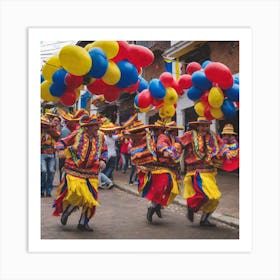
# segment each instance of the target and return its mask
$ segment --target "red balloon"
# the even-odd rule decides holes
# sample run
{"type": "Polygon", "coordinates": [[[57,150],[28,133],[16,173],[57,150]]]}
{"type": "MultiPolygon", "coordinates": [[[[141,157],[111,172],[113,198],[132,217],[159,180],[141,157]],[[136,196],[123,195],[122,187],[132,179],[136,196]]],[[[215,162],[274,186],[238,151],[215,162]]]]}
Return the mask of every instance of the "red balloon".
{"type": "Polygon", "coordinates": [[[187,74],[183,74],[185,75],[182,75],[178,81],[180,87],[182,87],[184,89],[188,89],[192,86],[192,82],[191,75],[187,74]]]}
{"type": "Polygon", "coordinates": [[[214,118],[211,114],[210,110],[210,106],[206,106],[204,112],[204,116],[205,116],[207,120],[213,120],[214,118]]]}
{"type": "Polygon", "coordinates": [[[120,94],[120,88],[115,87],[117,86],[112,86],[108,85],[104,90],[104,97],[106,101],[111,102],[112,102],[118,99],[120,94]]]}
{"type": "Polygon", "coordinates": [[[117,42],[119,46],[119,50],[117,55],[113,58],[111,60],[116,63],[125,59],[127,59],[128,51],[129,53],[129,47],[130,47],[128,43],[125,41],[117,41],[117,42]]]}
{"type": "Polygon", "coordinates": [[[174,79],[174,78],[171,73],[168,72],[164,72],[160,75],[159,79],[165,87],[169,87],[172,86],[174,79]]]}
{"type": "Polygon", "coordinates": [[[130,62],[136,66],[144,67],[148,66],[152,64],[154,59],[154,55],[152,51],[147,48],[143,46],[137,45],[130,45],[127,58],[130,62]]]}
{"type": "Polygon", "coordinates": [[[196,62],[192,62],[188,64],[186,69],[188,74],[192,75],[193,72],[194,74],[194,72],[199,70],[203,67],[198,63],[196,62]]]}
{"type": "Polygon", "coordinates": [[[68,89],[73,89],[78,88],[81,84],[82,86],[83,81],[83,77],[81,76],[76,76],[69,73],[67,73],[64,79],[64,82],[68,89]]]}
{"type": "Polygon", "coordinates": [[[136,92],[140,84],[140,80],[139,79],[136,83],[126,88],[118,88],[122,91],[120,92],[125,92],[132,93],[136,92]]]}
{"type": "Polygon", "coordinates": [[[60,98],[59,101],[60,99],[60,101],[63,105],[68,107],[74,105],[76,101],[76,92],[73,90],[68,90],[70,89],[66,90],[60,98]]]}
{"type": "Polygon", "coordinates": [[[208,105],[209,106],[210,106],[208,100],[209,91],[208,90],[206,91],[202,94],[200,98],[203,103],[208,105]]]}
{"type": "Polygon", "coordinates": [[[233,79],[232,74],[229,68],[225,65],[221,63],[217,62],[212,62],[207,65],[204,70],[206,77],[211,81],[218,84],[222,89],[227,89],[233,86],[233,79]]]}
{"type": "Polygon", "coordinates": [[[88,91],[92,93],[93,94],[99,95],[104,93],[104,91],[107,86],[107,84],[102,81],[104,80],[100,79],[95,80],[93,83],[87,85],[87,87],[88,91]]]}
{"type": "Polygon", "coordinates": [[[175,90],[178,95],[182,95],[184,92],[183,88],[179,85],[178,81],[177,81],[174,79],[170,87],[174,88],[175,90]]]}
{"type": "Polygon", "coordinates": [[[163,99],[158,99],[152,98],[152,105],[156,107],[157,108],[158,108],[162,107],[164,103],[163,99]]]}
{"type": "Polygon", "coordinates": [[[153,98],[149,90],[148,89],[144,89],[143,91],[138,94],[138,104],[139,108],[145,108],[149,107],[152,103],[153,98]]]}

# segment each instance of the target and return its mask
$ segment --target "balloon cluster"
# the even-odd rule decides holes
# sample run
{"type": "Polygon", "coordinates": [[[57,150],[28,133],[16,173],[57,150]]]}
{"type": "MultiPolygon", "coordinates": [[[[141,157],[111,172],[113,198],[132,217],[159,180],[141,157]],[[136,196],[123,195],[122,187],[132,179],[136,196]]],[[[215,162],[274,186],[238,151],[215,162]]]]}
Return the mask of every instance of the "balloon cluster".
{"type": "Polygon", "coordinates": [[[223,119],[233,117],[236,113],[236,111],[239,106],[239,79],[232,76],[231,72],[227,66],[219,62],[206,61],[201,65],[196,62],[189,63],[186,70],[189,75],[191,75],[191,85],[187,91],[187,97],[195,102],[194,108],[196,113],[200,116],[205,116],[208,120],[217,119],[223,119]]]}
{"type": "Polygon", "coordinates": [[[185,89],[189,88],[191,85],[191,75],[185,75],[181,76],[179,80],[175,80],[173,76],[168,72],[163,72],[158,79],[154,78],[149,83],[141,77],[140,81],[140,85],[138,89],[138,93],[135,97],[134,102],[134,106],[141,112],[146,112],[154,108],[158,109],[161,119],[166,119],[170,118],[175,115],[178,98],[178,96],[183,94],[185,89]]]}
{"type": "Polygon", "coordinates": [[[154,55],[152,51],[142,46],[130,44],[124,41],[97,41],[88,44],[83,48],[76,45],[66,46],[61,49],[58,55],[50,58],[42,68],[41,89],[41,98],[48,101],[59,101],[66,106],[72,106],[76,101],[79,96],[77,96],[78,90],[81,85],[85,85],[91,94],[104,95],[105,100],[109,102],[115,101],[121,92],[134,92],[140,87],[140,77],[142,72],[142,68],[151,65],[154,59],[154,55]]]}

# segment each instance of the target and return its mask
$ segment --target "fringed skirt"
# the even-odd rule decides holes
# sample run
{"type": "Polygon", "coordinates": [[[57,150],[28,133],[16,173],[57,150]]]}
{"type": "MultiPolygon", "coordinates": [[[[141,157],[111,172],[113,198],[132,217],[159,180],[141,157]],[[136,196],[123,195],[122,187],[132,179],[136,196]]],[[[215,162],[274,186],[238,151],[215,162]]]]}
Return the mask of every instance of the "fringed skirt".
{"type": "Polygon", "coordinates": [[[191,207],[196,213],[199,209],[207,213],[212,212],[217,208],[219,201],[221,197],[221,193],[218,188],[216,181],[216,177],[217,171],[211,172],[200,173],[196,171],[197,172],[188,172],[184,179],[184,197],[188,206],[191,207]]]}
{"type": "Polygon", "coordinates": [[[172,203],[175,198],[180,192],[176,179],[176,175],[168,169],[150,170],[149,171],[145,170],[145,171],[140,169],[138,172],[138,178],[139,182],[138,189],[139,194],[147,199],[163,206],[166,206],[172,203]]]}
{"type": "Polygon", "coordinates": [[[70,205],[80,207],[82,207],[82,213],[86,213],[89,220],[94,214],[96,206],[99,206],[98,199],[98,178],[86,178],[86,179],[73,176],[69,174],[66,174],[63,179],[57,191],[57,197],[55,201],[53,206],[55,209],[53,213],[54,216],[58,216],[70,205]]]}

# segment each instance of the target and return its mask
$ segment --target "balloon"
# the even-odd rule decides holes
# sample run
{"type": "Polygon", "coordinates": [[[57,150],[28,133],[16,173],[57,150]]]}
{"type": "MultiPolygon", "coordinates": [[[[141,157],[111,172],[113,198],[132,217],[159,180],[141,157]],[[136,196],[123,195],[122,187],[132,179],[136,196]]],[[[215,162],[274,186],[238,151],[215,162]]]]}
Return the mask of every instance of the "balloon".
{"type": "Polygon", "coordinates": [[[141,113],[146,112],[148,112],[151,108],[151,106],[146,107],[148,108],[139,108],[139,110],[141,113]]]}
{"type": "Polygon", "coordinates": [[[60,98],[60,103],[64,104],[63,105],[68,107],[74,105],[76,101],[76,94],[75,90],[66,90],[60,98]]]}
{"type": "Polygon", "coordinates": [[[223,113],[225,118],[229,118],[234,116],[236,112],[235,106],[234,105],[229,99],[225,99],[223,105],[222,103],[221,109],[223,113]]]}
{"type": "Polygon", "coordinates": [[[106,73],[108,66],[108,60],[104,52],[100,48],[97,47],[90,49],[89,52],[88,52],[91,58],[92,62],[92,66],[89,72],[88,73],[89,76],[96,78],[101,78],[106,73]]]}
{"type": "Polygon", "coordinates": [[[64,46],[60,51],[58,57],[59,55],[59,60],[64,69],[68,71],[70,73],[74,75],[80,76],[84,75],[89,72],[92,66],[92,61],[90,56],[88,52],[83,48],[79,46],[75,45],[72,45],[68,46],[64,46]]]}
{"type": "Polygon", "coordinates": [[[189,89],[192,85],[192,79],[191,75],[187,74],[185,74],[181,76],[178,81],[180,87],[182,87],[184,89],[189,89]]]}
{"type": "Polygon", "coordinates": [[[209,104],[214,108],[220,108],[224,101],[224,95],[222,90],[218,87],[212,87],[209,92],[208,99],[209,104]]]}
{"type": "Polygon", "coordinates": [[[163,84],[166,87],[170,87],[172,84],[174,80],[174,77],[168,72],[164,72],[160,75],[159,79],[163,84]]]}
{"type": "Polygon", "coordinates": [[[157,99],[153,98],[152,101],[152,105],[159,109],[161,107],[165,104],[164,103],[163,99],[157,99]]]}
{"type": "Polygon", "coordinates": [[[119,50],[119,45],[117,41],[95,41],[95,42],[91,44],[92,49],[93,48],[97,47],[103,50],[107,57],[107,59],[110,59],[114,57],[118,54],[119,50]]]}
{"type": "Polygon", "coordinates": [[[65,77],[67,73],[67,71],[63,69],[58,69],[60,70],[55,71],[52,77],[52,81],[56,84],[59,84],[64,85],[65,83],[64,84],[65,77]]]}
{"type": "Polygon", "coordinates": [[[136,92],[139,87],[140,83],[139,79],[136,83],[130,86],[125,88],[121,88],[117,87],[120,92],[125,92],[132,93],[136,92]]]}
{"type": "Polygon", "coordinates": [[[222,89],[226,89],[230,88],[233,84],[233,78],[231,72],[228,67],[221,63],[217,62],[212,62],[207,65],[204,70],[206,77],[211,81],[218,84],[222,89]]]}
{"type": "Polygon", "coordinates": [[[192,84],[196,87],[202,90],[202,91],[210,89],[212,86],[212,82],[207,79],[204,72],[202,71],[197,71],[192,74],[192,84]]]}
{"type": "Polygon", "coordinates": [[[106,101],[111,102],[112,102],[118,99],[120,94],[120,93],[119,89],[114,86],[107,86],[107,87],[104,92],[104,97],[106,101]]]}
{"type": "Polygon", "coordinates": [[[226,96],[227,96],[229,100],[234,101],[239,101],[239,86],[238,84],[234,84],[232,87],[226,90],[225,89],[226,96]]]}
{"type": "Polygon", "coordinates": [[[209,60],[207,60],[202,63],[202,67],[203,69],[210,63],[212,62],[209,60]]]}
{"type": "Polygon", "coordinates": [[[76,76],[69,73],[67,73],[65,77],[64,82],[66,85],[68,89],[73,89],[78,88],[81,84],[82,86],[83,80],[83,76],[76,76]]]}
{"type": "Polygon", "coordinates": [[[53,56],[49,58],[43,66],[42,69],[42,74],[45,80],[52,81],[52,77],[54,72],[61,68],[60,62],[58,56],[53,56]]]}
{"type": "Polygon", "coordinates": [[[182,95],[184,92],[183,88],[179,86],[179,85],[178,81],[174,79],[170,87],[171,87],[175,90],[177,94],[182,95]]]}
{"type": "Polygon", "coordinates": [[[121,73],[119,68],[117,64],[110,60],[109,62],[108,60],[108,66],[107,70],[105,74],[102,78],[102,79],[106,84],[110,85],[114,85],[119,81],[121,77],[121,73]]]}
{"type": "Polygon", "coordinates": [[[133,64],[142,67],[146,67],[152,64],[154,59],[154,55],[152,51],[147,48],[143,46],[137,45],[130,45],[129,47],[127,59],[133,64]]]}
{"type": "Polygon", "coordinates": [[[152,97],[151,93],[150,92],[148,89],[146,89],[144,90],[138,94],[138,107],[141,108],[145,108],[149,107],[152,103],[153,98],[152,97]]]}
{"type": "Polygon", "coordinates": [[[131,85],[136,83],[138,80],[138,74],[137,70],[133,64],[126,60],[124,60],[117,63],[118,68],[119,67],[121,74],[119,81],[115,84],[117,86],[123,88],[125,88],[131,85]]]}
{"type": "Polygon", "coordinates": [[[137,88],[138,92],[144,91],[142,90],[149,88],[149,84],[147,80],[146,80],[142,77],[140,75],[139,79],[140,83],[138,89],[137,88]]]}
{"type": "Polygon", "coordinates": [[[157,99],[161,99],[165,97],[166,93],[166,89],[162,83],[159,79],[153,79],[150,81],[149,90],[150,92],[153,97],[153,98],[157,99]]]}
{"type": "Polygon", "coordinates": [[[205,105],[209,105],[208,99],[209,93],[208,89],[207,91],[206,91],[201,95],[200,99],[205,105]]]}
{"type": "Polygon", "coordinates": [[[195,103],[194,109],[198,116],[204,116],[205,107],[207,107],[202,103],[204,102],[199,101],[195,103]]]}
{"type": "Polygon", "coordinates": [[[98,95],[103,94],[104,91],[107,85],[104,83],[102,79],[97,79],[99,80],[96,80],[92,83],[87,85],[87,89],[90,93],[98,95]]]}
{"type": "Polygon", "coordinates": [[[139,108],[138,99],[139,95],[136,95],[134,98],[134,106],[137,108],[139,108]]]}
{"type": "Polygon", "coordinates": [[[222,110],[219,108],[214,108],[210,107],[210,112],[212,116],[216,119],[220,119],[223,118],[224,115],[223,114],[222,110]]]}
{"type": "Polygon", "coordinates": [[[163,108],[162,106],[159,110],[159,117],[162,119],[166,118],[165,111],[164,113],[163,108]]]}
{"type": "Polygon", "coordinates": [[[212,120],[213,118],[212,114],[211,116],[210,106],[206,106],[204,112],[204,116],[207,118],[205,119],[212,120]]]}
{"type": "Polygon", "coordinates": [[[66,89],[66,85],[64,84],[58,84],[54,83],[50,85],[50,89],[49,89],[51,94],[56,97],[58,97],[62,96],[64,92],[66,89]]]}
{"type": "Polygon", "coordinates": [[[172,105],[176,103],[178,100],[178,95],[174,88],[168,87],[166,89],[166,94],[164,98],[164,103],[168,105],[172,105]]]}
{"type": "Polygon", "coordinates": [[[187,95],[189,99],[194,101],[199,99],[201,97],[202,93],[203,92],[199,89],[193,86],[187,91],[187,95]]]}
{"type": "Polygon", "coordinates": [[[170,117],[174,116],[176,111],[174,106],[172,105],[165,105],[161,107],[160,110],[162,110],[163,115],[166,117],[170,117]]]}
{"type": "Polygon", "coordinates": [[[239,78],[240,77],[236,76],[234,78],[234,83],[239,85],[239,78]]]}
{"type": "Polygon", "coordinates": [[[43,101],[52,102],[57,102],[59,99],[51,94],[49,88],[50,90],[50,87],[52,83],[50,81],[46,80],[45,81],[41,83],[40,88],[41,86],[41,99],[45,100],[43,101]]]}
{"type": "Polygon", "coordinates": [[[188,64],[186,69],[188,74],[192,75],[195,71],[197,71],[201,69],[201,65],[199,63],[195,62],[192,62],[188,64]]]}
{"type": "Polygon", "coordinates": [[[112,58],[112,62],[113,61],[116,63],[122,60],[127,59],[127,57],[130,45],[129,47],[129,44],[125,41],[117,41],[117,42],[119,46],[119,50],[116,56],[112,58]]]}

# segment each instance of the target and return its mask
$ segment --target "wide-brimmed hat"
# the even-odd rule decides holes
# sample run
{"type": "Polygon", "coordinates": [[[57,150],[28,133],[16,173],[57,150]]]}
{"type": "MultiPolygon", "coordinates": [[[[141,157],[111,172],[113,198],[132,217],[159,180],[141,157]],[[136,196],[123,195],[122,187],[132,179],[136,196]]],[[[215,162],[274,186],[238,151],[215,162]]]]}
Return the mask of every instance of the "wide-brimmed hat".
{"type": "Polygon", "coordinates": [[[125,128],[130,126],[136,119],[138,114],[136,112],[134,115],[130,116],[128,120],[127,121],[123,123],[122,128],[125,128]]]}
{"type": "Polygon", "coordinates": [[[121,129],[121,127],[114,124],[110,122],[109,123],[103,124],[100,128],[101,131],[106,132],[111,132],[121,129]]]}
{"type": "Polygon", "coordinates": [[[83,115],[89,115],[89,114],[85,109],[81,109],[77,111],[73,114],[69,113],[67,113],[61,109],[59,108],[58,110],[61,117],[65,120],[69,122],[78,122],[83,115]]]}
{"type": "Polygon", "coordinates": [[[41,116],[40,121],[41,119],[41,125],[51,126],[49,125],[51,125],[50,121],[45,117],[47,116],[41,116]]]}
{"type": "Polygon", "coordinates": [[[102,123],[102,119],[96,115],[94,114],[90,116],[88,115],[84,115],[80,118],[79,122],[81,127],[82,126],[91,126],[96,124],[100,125],[102,123]]]}
{"type": "Polygon", "coordinates": [[[175,121],[171,121],[171,122],[166,123],[167,130],[184,130],[184,126],[177,126],[177,123],[175,121]]]}
{"type": "Polygon", "coordinates": [[[193,125],[208,124],[212,124],[212,121],[207,119],[204,117],[199,117],[198,116],[197,121],[195,121],[189,122],[189,125],[193,125]]]}
{"type": "Polygon", "coordinates": [[[130,125],[131,126],[124,131],[130,133],[138,132],[142,130],[144,130],[150,126],[148,125],[146,125],[142,122],[144,121],[139,120],[135,121],[130,125]]]}
{"type": "Polygon", "coordinates": [[[45,115],[51,117],[58,117],[59,119],[59,115],[57,113],[57,109],[55,108],[53,109],[46,109],[45,111],[45,115]]]}
{"type": "Polygon", "coordinates": [[[157,120],[153,125],[149,125],[149,128],[156,129],[164,129],[168,128],[166,126],[166,122],[159,120],[157,120]]]}
{"type": "Polygon", "coordinates": [[[226,124],[223,129],[222,133],[220,134],[229,134],[236,135],[238,134],[234,132],[234,129],[232,124],[226,124]]]}

